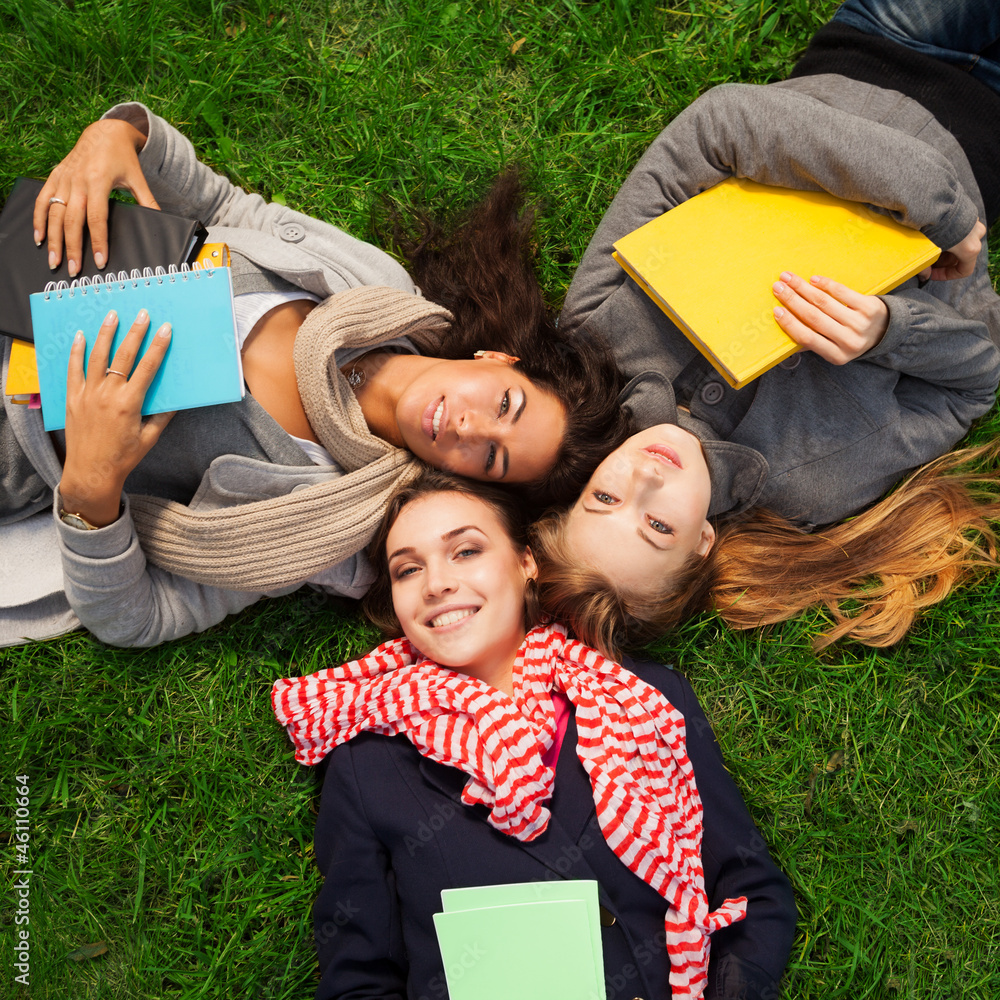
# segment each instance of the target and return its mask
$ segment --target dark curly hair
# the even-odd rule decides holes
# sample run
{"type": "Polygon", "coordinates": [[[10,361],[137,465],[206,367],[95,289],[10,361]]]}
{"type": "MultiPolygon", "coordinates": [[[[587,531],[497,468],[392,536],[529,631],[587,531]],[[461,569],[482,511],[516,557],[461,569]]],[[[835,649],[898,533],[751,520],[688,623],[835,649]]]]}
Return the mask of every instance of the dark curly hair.
{"type": "Polygon", "coordinates": [[[566,408],[567,428],[553,468],[540,480],[523,485],[529,501],[541,506],[574,501],[599,463],[632,433],[630,416],[616,401],[624,380],[607,345],[596,338],[570,338],[560,332],[547,306],[534,268],[532,240],[536,206],[525,207],[526,197],[519,171],[510,169],[498,177],[485,197],[464,213],[444,223],[424,213],[391,204],[383,205],[385,217],[375,224],[380,238],[402,257],[425,297],[451,310],[456,320],[442,343],[441,358],[469,358],[477,349],[497,350],[520,358],[513,366],[539,388],[557,397],[566,408]]]}

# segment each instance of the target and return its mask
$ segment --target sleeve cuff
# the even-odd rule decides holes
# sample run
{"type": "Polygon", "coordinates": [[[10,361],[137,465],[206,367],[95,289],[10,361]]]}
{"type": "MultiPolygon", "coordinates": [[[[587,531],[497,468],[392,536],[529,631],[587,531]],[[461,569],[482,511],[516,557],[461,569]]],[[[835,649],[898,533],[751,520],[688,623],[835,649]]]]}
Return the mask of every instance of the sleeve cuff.
{"type": "Polygon", "coordinates": [[[111,119],[126,121],[141,132],[148,139],[150,130],[148,109],[142,104],[138,102],[126,102],[114,106],[102,115],[102,120],[111,119]]]}
{"type": "Polygon", "coordinates": [[[53,513],[61,544],[72,553],[85,558],[100,559],[114,558],[123,554],[130,547],[134,534],[127,496],[123,494],[123,508],[121,516],[110,525],[92,531],[79,529],[66,524],[60,519],[61,497],[56,487],[53,508],[53,513]]]}

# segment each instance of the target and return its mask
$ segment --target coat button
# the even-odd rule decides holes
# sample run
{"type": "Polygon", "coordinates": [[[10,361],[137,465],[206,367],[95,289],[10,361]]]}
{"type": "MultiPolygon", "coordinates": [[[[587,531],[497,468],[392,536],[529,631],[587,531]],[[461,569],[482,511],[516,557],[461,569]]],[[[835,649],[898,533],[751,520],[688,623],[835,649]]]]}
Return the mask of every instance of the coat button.
{"type": "Polygon", "coordinates": [[[300,243],[305,237],[306,233],[302,225],[295,223],[288,223],[280,227],[279,232],[279,236],[283,241],[291,243],[300,243]]]}
{"type": "Polygon", "coordinates": [[[705,384],[700,391],[700,397],[703,402],[708,405],[714,405],[721,401],[724,395],[724,389],[722,384],[716,381],[712,381],[705,384]]]}
{"type": "Polygon", "coordinates": [[[779,367],[788,370],[793,370],[799,366],[801,359],[801,353],[797,353],[785,359],[779,363],[779,367]]]}

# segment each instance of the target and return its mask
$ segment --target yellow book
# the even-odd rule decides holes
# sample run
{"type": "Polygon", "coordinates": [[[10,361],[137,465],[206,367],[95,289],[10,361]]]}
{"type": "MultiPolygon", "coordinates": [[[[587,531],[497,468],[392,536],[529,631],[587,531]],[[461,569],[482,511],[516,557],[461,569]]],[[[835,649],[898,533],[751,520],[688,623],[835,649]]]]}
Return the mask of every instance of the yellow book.
{"type": "Polygon", "coordinates": [[[770,289],[782,271],[792,271],[807,280],[814,275],[827,276],[863,294],[883,294],[912,277],[937,258],[941,251],[920,232],[906,227],[861,205],[825,193],[796,191],[732,177],[680,205],[616,242],[613,256],[734,388],[740,388],[800,349],[780,328],[772,313],[778,302],[770,289]]]}
{"type": "Polygon", "coordinates": [[[34,345],[22,340],[13,339],[11,348],[5,392],[9,396],[35,394],[39,393],[39,383],[34,345]]]}

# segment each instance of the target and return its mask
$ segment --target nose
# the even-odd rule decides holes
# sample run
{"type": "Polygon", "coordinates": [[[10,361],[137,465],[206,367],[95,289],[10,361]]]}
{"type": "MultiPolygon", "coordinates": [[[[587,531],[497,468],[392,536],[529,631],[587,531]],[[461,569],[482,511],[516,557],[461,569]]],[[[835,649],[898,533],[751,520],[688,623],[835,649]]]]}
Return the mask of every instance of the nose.
{"type": "Polygon", "coordinates": [[[657,487],[663,483],[663,473],[657,460],[654,459],[638,463],[634,467],[634,475],[637,483],[644,485],[648,485],[657,487]]]}
{"type": "Polygon", "coordinates": [[[469,409],[462,412],[457,421],[456,429],[459,440],[467,444],[477,444],[481,442],[488,436],[482,416],[475,410],[469,409]]]}
{"type": "Polygon", "coordinates": [[[457,584],[449,562],[444,559],[434,559],[427,562],[423,579],[423,596],[426,601],[432,601],[453,592],[457,589],[457,584]]]}

